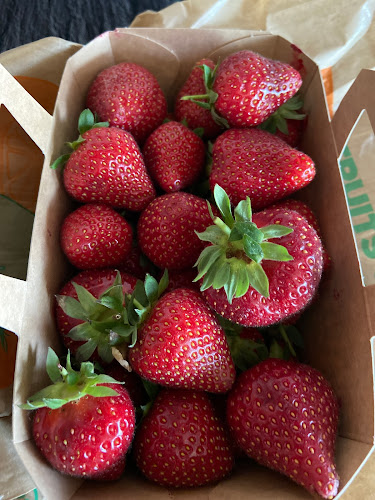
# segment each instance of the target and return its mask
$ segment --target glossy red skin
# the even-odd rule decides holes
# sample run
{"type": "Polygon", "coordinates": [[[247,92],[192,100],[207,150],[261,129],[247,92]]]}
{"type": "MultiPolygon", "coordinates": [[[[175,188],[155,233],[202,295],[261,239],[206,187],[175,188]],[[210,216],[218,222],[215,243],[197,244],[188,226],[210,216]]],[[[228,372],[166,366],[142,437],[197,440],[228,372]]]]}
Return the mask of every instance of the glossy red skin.
{"type": "Polygon", "coordinates": [[[127,209],[135,212],[143,210],[156,195],[155,189],[146,169],[140,149],[130,133],[115,127],[101,127],[88,130],[82,136],[85,140],[70,156],[65,166],[63,174],[64,186],[69,195],[81,203],[102,202],[113,207],[127,209]]]}
{"type": "MultiPolygon", "coordinates": [[[[73,282],[86,288],[93,296],[97,298],[107,289],[112,285],[117,275],[117,271],[113,269],[95,269],[91,270],[85,270],[76,275],[63,286],[58,293],[58,295],[68,295],[77,299],[77,294],[73,285],[73,282]]],[[[69,333],[72,328],[83,322],[82,320],[72,318],[65,314],[56,301],[55,306],[55,316],[57,329],[66,348],[74,355],[83,342],[74,340],[69,337],[69,333]]],[[[132,293],[138,279],[124,272],[121,272],[124,293],[132,293]]],[[[96,349],[90,359],[97,360],[98,356],[96,349]]]]}
{"type": "Polygon", "coordinates": [[[103,204],[95,203],[84,205],[70,213],[64,220],[60,232],[60,241],[61,247],[71,264],[80,269],[91,269],[117,266],[129,253],[132,246],[133,232],[129,223],[112,208],[103,204]]]}
{"type": "Polygon", "coordinates": [[[224,288],[216,290],[209,288],[202,293],[208,304],[219,314],[233,322],[244,326],[257,327],[264,327],[281,322],[303,310],[308,306],[315,294],[321,278],[323,262],[321,241],[315,230],[308,224],[306,220],[295,211],[270,207],[260,212],[253,214],[253,221],[259,229],[269,224],[279,224],[293,228],[293,232],[288,235],[268,241],[283,245],[294,259],[286,262],[262,261],[262,266],[269,280],[269,298],[264,297],[251,286],[243,297],[233,299],[232,304],[228,304],[224,288]]]}
{"type": "Polygon", "coordinates": [[[334,451],[337,432],[339,411],[336,397],[330,385],[316,369],[300,363],[270,358],[260,363],[239,376],[233,388],[228,395],[227,406],[227,421],[235,441],[249,456],[264,466],[274,469],[289,477],[312,493],[317,493],[324,498],[333,498],[337,493],[339,481],[334,462],[334,451]]]}
{"type": "Polygon", "coordinates": [[[253,210],[259,210],[283,198],[308,185],[313,179],[315,175],[315,165],[311,158],[305,154],[291,147],[282,140],[269,132],[257,129],[231,129],[220,135],[214,142],[212,168],[209,180],[211,191],[217,183],[226,191],[233,205],[237,204],[248,196],[251,200],[253,210]]]}
{"type": "Polygon", "coordinates": [[[132,441],[135,423],[135,413],[133,405],[126,389],[117,384],[102,384],[113,388],[119,395],[99,398],[87,395],[78,400],[67,403],[59,409],[39,408],[35,413],[32,432],[36,445],[52,467],[62,473],[70,476],[91,479],[113,479],[117,478],[124,465],[125,455],[132,441]]]}
{"type": "Polygon", "coordinates": [[[161,124],[167,115],[167,106],[166,99],[155,76],[142,66],[132,63],[120,63],[103,70],[95,79],[91,85],[87,94],[86,105],[92,112],[97,113],[101,121],[107,121],[113,126],[129,131],[134,137],[138,143],[142,144],[149,134],[161,124]]]}
{"type": "MultiPolygon", "coordinates": [[[[276,205],[280,207],[294,210],[301,214],[316,231],[321,238],[321,232],[318,220],[315,214],[309,206],[304,202],[300,200],[289,198],[290,199],[283,200],[276,205]]],[[[323,272],[327,272],[331,266],[332,263],[331,258],[323,244],[323,272]]]]}
{"type": "Polygon", "coordinates": [[[161,485],[175,488],[182,487],[193,487],[218,481],[230,473],[234,465],[234,461],[230,443],[223,424],[216,415],[212,404],[207,394],[195,391],[165,389],[160,392],[151,409],[143,421],[136,435],[134,443],[134,448],[137,465],[147,478],[161,485]]]}
{"type": "Polygon", "coordinates": [[[213,87],[213,91],[219,95],[215,105],[216,111],[228,121],[230,127],[249,127],[258,125],[264,121],[299,90],[302,80],[299,72],[287,64],[279,61],[271,60],[249,50],[244,50],[235,53],[224,59],[219,65],[213,87]]]}
{"type": "Polygon", "coordinates": [[[188,100],[181,100],[182,96],[201,95],[206,94],[203,71],[199,66],[204,64],[213,70],[215,68],[215,64],[212,60],[204,58],[197,62],[191,72],[187,79],[179,91],[176,98],[174,111],[176,119],[180,121],[186,120],[187,124],[190,129],[203,128],[204,132],[203,138],[208,139],[214,139],[222,132],[223,128],[218,125],[214,120],[210,111],[201,107],[195,103],[188,100]]]}
{"type": "MultiPolygon", "coordinates": [[[[157,266],[162,269],[180,270],[193,267],[205,245],[196,235],[195,231],[201,232],[213,223],[209,213],[206,200],[195,195],[181,191],[158,196],[141,214],[137,227],[138,243],[143,253],[157,266]]],[[[214,214],[218,214],[218,210],[214,208],[214,214]]]]}
{"type": "Polygon", "coordinates": [[[155,305],[146,321],[142,325],[138,332],[138,340],[135,346],[129,350],[129,361],[134,371],[144,378],[164,386],[199,390],[217,393],[227,392],[233,384],[235,377],[235,370],[225,335],[223,330],[199,293],[193,290],[185,288],[180,288],[164,294],[155,305]]]}
{"type": "Polygon", "coordinates": [[[192,185],[198,178],[201,173],[205,163],[205,146],[203,140],[191,130],[181,123],[174,121],[170,121],[161,125],[155,130],[151,134],[146,141],[143,148],[143,153],[145,164],[154,182],[165,192],[172,192],[179,191],[192,185]]]}

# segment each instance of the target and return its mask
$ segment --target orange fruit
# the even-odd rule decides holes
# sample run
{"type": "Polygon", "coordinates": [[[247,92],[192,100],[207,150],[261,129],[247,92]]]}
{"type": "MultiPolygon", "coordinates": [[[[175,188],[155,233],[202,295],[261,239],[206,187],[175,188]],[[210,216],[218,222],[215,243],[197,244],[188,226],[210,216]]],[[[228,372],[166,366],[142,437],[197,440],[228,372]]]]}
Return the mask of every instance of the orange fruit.
{"type": "MultiPolygon", "coordinates": [[[[34,213],[35,210],[40,178],[44,157],[41,151],[3,105],[0,109],[0,194],[10,198],[34,213]]],[[[23,76],[15,76],[16,80],[51,114],[53,113],[54,105],[57,96],[58,86],[48,81],[36,78],[23,76]]]]}
{"type": "Polygon", "coordinates": [[[0,327],[0,389],[10,386],[13,381],[14,375],[16,356],[17,343],[18,339],[17,335],[4,329],[0,327]]]}

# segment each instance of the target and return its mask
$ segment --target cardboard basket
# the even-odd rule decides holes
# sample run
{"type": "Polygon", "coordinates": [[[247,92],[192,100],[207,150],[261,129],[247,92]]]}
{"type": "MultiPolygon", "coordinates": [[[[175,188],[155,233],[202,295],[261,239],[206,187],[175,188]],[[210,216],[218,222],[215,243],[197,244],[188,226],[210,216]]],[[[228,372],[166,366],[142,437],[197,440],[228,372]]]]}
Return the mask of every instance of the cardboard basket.
{"type": "MultiPolygon", "coordinates": [[[[78,116],[84,105],[85,95],[89,85],[100,70],[122,61],[138,62],[154,73],[172,106],[174,96],[195,62],[205,56],[217,59],[235,51],[247,48],[272,58],[291,62],[294,50],[286,40],[271,34],[238,30],[142,29],[131,28],[105,33],[77,51],[66,63],[52,117],[21,88],[4,67],[0,67],[0,100],[44,153],[45,160],[41,178],[26,281],[0,276],[0,325],[20,333],[14,392],[13,426],[15,446],[28,471],[45,498],[51,500],[102,498],[157,499],[275,499],[290,500],[311,498],[310,494],[283,476],[246,461],[237,466],[232,476],[216,485],[190,490],[168,491],[152,484],[137,475],[125,474],[121,481],[110,484],[86,482],[62,476],[45,463],[33,445],[30,432],[30,414],[17,407],[46,383],[45,364],[47,348],[61,349],[52,314],[54,296],[64,281],[67,270],[66,263],[59,246],[59,227],[72,205],[62,186],[61,172],[52,171],[48,166],[63,150],[64,142],[76,138],[78,116]]],[[[341,403],[340,435],[337,444],[337,465],[341,480],[340,494],[335,498],[356,499],[373,498],[371,490],[375,483],[375,469],[368,468],[373,460],[374,408],[372,339],[375,320],[375,286],[364,284],[338,159],[346,140],[362,109],[371,104],[370,123],[374,124],[375,103],[370,91],[375,82],[373,72],[364,72],[343,102],[332,124],[329,119],[320,72],[312,60],[301,54],[304,81],[302,89],[308,120],[308,125],[301,148],[314,159],[317,167],[316,179],[299,194],[315,211],[320,222],[324,242],[333,262],[333,269],[321,288],[318,301],[303,314],[300,325],[305,338],[308,361],[322,372],[334,386],[341,403]]]]}

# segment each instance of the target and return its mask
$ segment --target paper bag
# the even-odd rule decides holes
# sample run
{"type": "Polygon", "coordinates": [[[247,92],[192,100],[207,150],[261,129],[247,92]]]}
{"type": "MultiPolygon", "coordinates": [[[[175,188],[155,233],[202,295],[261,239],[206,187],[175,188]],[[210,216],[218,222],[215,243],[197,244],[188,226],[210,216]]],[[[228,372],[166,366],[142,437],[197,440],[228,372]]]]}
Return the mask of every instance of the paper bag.
{"type": "Polygon", "coordinates": [[[299,49],[313,59],[322,71],[330,114],[336,111],[342,99],[362,68],[375,69],[375,25],[373,21],[375,6],[374,0],[358,0],[354,1],[338,0],[327,2],[323,0],[280,0],[276,2],[260,0],[207,0],[203,2],[199,0],[187,0],[173,4],[158,12],[147,11],[137,16],[130,27],[187,28],[220,28],[262,30],[277,34],[286,38],[295,45],[295,58],[298,58],[299,49]]]}

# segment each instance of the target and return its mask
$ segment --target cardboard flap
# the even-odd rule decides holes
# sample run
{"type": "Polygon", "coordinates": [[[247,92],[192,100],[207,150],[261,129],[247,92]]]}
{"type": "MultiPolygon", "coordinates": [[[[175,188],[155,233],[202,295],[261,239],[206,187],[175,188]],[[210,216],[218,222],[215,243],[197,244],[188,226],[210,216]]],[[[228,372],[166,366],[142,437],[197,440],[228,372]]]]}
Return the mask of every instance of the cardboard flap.
{"type": "MultiPolygon", "coordinates": [[[[11,114],[44,154],[47,151],[52,123],[52,117],[13,77],[0,63],[0,105],[4,105],[11,114]]],[[[22,280],[17,279],[0,274],[0,326],[18,334],[21,329],[22,315],[26,292],[26,282],[22,280]]]]}
{"type": "Polygon", "coordinates": [[[363,69],[359,74],[342,101],[332,120],[332,125],[337,147],[338,157],[342,151],[349,135],[362,111],[366,110],[373,129],[375,131],[375,94],[371,89],[375,89],[375,71],[363,69]]]}
{"type": "Polygon", "coordinates": [[[52,117],[12,76],[0,63],[0,104],[5,105],[8,110],[22,127],[25,131],[41,150],[44,154],[46,152],[49,140],[52,123],[52,117]]]}

